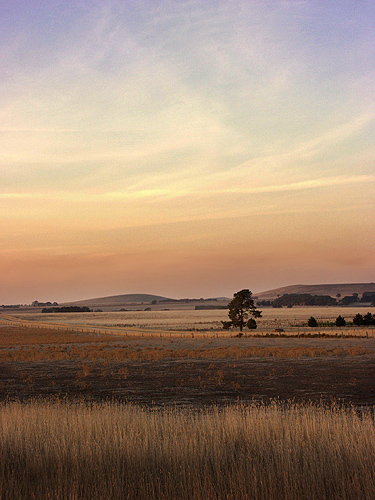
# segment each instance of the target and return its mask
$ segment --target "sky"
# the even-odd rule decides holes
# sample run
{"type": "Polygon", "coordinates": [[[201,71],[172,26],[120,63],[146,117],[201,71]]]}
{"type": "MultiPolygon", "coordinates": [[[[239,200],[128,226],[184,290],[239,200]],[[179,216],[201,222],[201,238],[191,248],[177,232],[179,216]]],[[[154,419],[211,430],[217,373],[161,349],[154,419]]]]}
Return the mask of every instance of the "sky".
{"type": "Polygon", "coordinates": [[[255,292],[292,284],[375,282],[375,3],[371,0],[225,0],[5,0],[0,7],[0,304],[29,303],[34,300],[59,302],[126,293],[150,293],[174,298],[228,296],[245,287],[255,292]]]}

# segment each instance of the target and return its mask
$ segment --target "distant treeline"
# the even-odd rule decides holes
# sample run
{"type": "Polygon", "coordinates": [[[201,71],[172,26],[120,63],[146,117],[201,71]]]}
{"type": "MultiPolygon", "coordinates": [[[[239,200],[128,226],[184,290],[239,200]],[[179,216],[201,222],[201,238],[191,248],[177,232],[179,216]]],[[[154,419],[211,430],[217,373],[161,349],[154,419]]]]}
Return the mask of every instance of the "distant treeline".
{"type": "Polygon", "coordinates": [[[195,305],[195,310],[211,310],[224,309],[228,309],[228,306],[226,305],[197,305],[196,307],[195,305]]]}
{"type": "Polygon", "coordinates": [[[37,307],[54,306],[58,306],[58,304],[57,302],[53,302],[53,303],[49,301],[45,302],[40,302],[36,300],[32,302],[31,306],[33,307],[37,307]]]}
{"type": "Polygon", "coordinates": [[[90,308],[85,306],[81,307],[77,306],[63,306],[59,307],[42,308],[42,313],[66,313],[85,312],[93,312],[90,308]]]}
{"type": "Polygon", "coordinates": [[[327,295],[296,294],[298,293],[290,294],[285,294],[273,300],[265,300],[256,302],[258,306],[263,307],[271,306],[277,308],[282,307],[305,306],[334,306],[338,305],[347,306],[356,303],[370,304],[375,305],[375,292],[364,292],[361,299],[358,294],[342,297],[338,294],[337,299],[327,295]]]}
{"type": "Polygon", "coordinates": [[[203,302],[207,302],[216,301],[219,299],[215,298],[207,298],[209,299],[199,298],[200,299],[195,298],[189,299],[190,298],[178,299],[171,299],[167,298],[169,299],[163,299],[156,301],[161,304],[164,303],[183,303],[198,302],[196,301],[203,302]]]}
{"type": "Polygon", "coordinates": [[[284,295],[274,300],[272,305],[275,307],[292,306],[296,305],[303,306],[328,306],[337,305],[337,300],[328,295],[321,295],[299,294],[284,294],[284,295]]]}

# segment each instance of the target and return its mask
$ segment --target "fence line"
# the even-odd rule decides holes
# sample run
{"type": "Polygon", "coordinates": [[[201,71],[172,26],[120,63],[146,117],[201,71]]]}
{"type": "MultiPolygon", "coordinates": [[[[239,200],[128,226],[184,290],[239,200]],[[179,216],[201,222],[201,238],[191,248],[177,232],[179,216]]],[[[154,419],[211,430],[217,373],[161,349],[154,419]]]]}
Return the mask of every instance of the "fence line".
{"type": "MultiPolygon", "coordinates": [[[[1,324],[17,327],[44,329],[52,329],[61,331],[99,335],[115,335],[129,337],[166,338],[204,338],[232,338],[238,336],[239,332],[227,330],[207,330],[203,331],[181,330],[159,330],[136,328],[132,329],[106,328],[104,329],[96,326],[72,325],[57,323],[26,322],[9,317],[0,317],[1,324]]],[[[324,328],[317,331],[298,328],[298,326],[284,332],[276,332],[271,329],[267,329],[257,330],[253,332],[243,332],[243,337],[284,338],[327,338],[327,334],[331,338],[374,338],[374,327],[347,327],[347,329],[324,328]]]]}

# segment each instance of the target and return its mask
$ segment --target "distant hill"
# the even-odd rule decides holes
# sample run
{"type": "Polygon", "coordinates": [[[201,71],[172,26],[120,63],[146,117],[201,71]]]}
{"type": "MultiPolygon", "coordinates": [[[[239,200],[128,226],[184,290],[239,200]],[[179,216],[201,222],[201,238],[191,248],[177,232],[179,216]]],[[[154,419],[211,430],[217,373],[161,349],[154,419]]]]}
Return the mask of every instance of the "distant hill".
{"type": "Polygon", "coordinates": [[[217,308],[227,305],[230,299],[224,297],[204,299],[203,298],[183,299],[175,299],[162,296],[147,294],[125,294],[123,295],[107,296],[64,303],[58,305],[67,306],[72,306],[89,307],[95,309],[99,309],[105,312],[123,310],[142,310],[150,306],[154,310],[159,310],[168,309],[172,310],[195,309],[195,307],[204,305],[208,307],[217,308]],[[152,304],[154,300],[157,304],[152,304]]]}
{"type": "Polygon", "coordinates": [[[302,293],[314,295],[328,295],[335,298],[340,293],[342,297],[351,295],[356,292],[360,297],[365,292],[370,292],[375,291],[375,283],[350,283],[348,284],[328,284],[306,285],[300,284],[287,286],[253,294],[261,300],[270,300],[275,299],[278,295],[291,294],[295,293],[302,294],[302,293]]]}
{"type": "Polygon", "coordinates": [[[75,305],[92,307],[107,306],[120,306],[132,304],[151,304],[154,300],[158,301],[165,300],[173,300],[162,296],[153,295],[149,294],[126,294],[122,295],[109,296],[89,299],[88,299],[66,303],[65,305],[75,305]]]}

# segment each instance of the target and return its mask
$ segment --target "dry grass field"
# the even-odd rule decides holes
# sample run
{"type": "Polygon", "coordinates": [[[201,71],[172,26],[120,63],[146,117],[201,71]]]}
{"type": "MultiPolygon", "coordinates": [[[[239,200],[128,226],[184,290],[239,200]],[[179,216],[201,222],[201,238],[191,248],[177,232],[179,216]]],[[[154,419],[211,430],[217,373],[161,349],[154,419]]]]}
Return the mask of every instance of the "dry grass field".
{"type": "MultiPolygon", "coordinates": [[[[212,335],[229,336],[233,333],[222,331],[222,322],[228,319],[227,310],[174,310],[164,311],[152,310],[150,311],[137,311],[78,313],[61,313],[47,314],[28,312],[12,313],[13,317],[19,321],[28,322],[47,323],[52,326],[69,327],[80,327],[84,329],[99,329],[103,331],[133,334],[172,336],[179,334],[212,335]]],[[[294,307],[290,309],[286,308],[277,309],[269,308],[263,308],[263,317],[257,320],[258,328],[255,332],[248,331],[247,335],[258,334],[270,334],[277,328],[282,328],[289,334],[313,333],[347,334],[363,336],[367,334],[375,337],[374,327],[360,328],[347,327],[343,329],[331,328],[323,328],[311,329],[306,326],[309,317],[314,316],[318,322],[333,322],[339,314],[351,322],[356,313],[366,314],[367,308],[337,307],[294,307]]]]}
{"type": "Polygon", "coordinates": [[[373,415],[368,411],[364,413],[332,407],[290,404],[242,405],[198,411],[172,409],[152,411],[133,406],[110,403],[89,405],[63,402],[32,402],[26,405],[8,402],[0,405],[0,498],[6,500],[36,499],[67,500],[79,499],[184,500],[302,500],[372,500],[375,496],[375,432],[373,415]]]}

